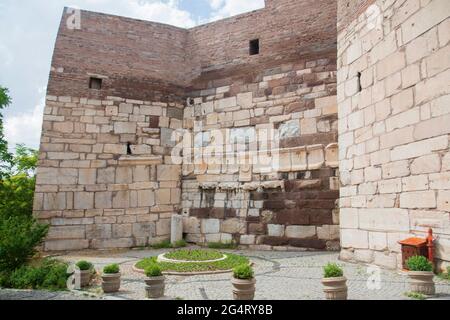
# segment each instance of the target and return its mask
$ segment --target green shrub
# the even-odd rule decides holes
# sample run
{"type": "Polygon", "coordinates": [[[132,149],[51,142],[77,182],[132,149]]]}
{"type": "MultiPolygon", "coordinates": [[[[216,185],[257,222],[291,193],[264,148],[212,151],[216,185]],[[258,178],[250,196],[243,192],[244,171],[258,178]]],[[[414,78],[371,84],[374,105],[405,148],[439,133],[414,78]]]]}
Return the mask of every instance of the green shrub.
{"type": "Polygon", "coordinates": [[[82,260],[84,261],[80,261],[76,263],[76,266],[82,271],[87,271],[92,269],[93,268],[93,264],[89,262],[82,260]]]}
{"type": "Polygon", "coordinates": [[[187,246],[187,242],[183,239],[181,240],[176,241],[174,244],[172,244],[173,249],[174,248],[182,248],[187,246]]]}
{"type": "Polygon", "coordinates": [[[248,280],[253,279],[254,275],[254,272],[251,266],[247,264],[243,264],[238,266],[233,269],[233,274],[234,278],[244,280],[248,280]]]}
{"type": "Polygon", "coordinates": [[[4,215],[0,215],[0,270],[12,271],[27,263],[36,253],[36,247],[41,244],[48,231],[48,226],[40,224],[38,224],[34,218],[30,216],[21,215],[6,217],[4,215]]]}
{"type": "Polygon", "coordinates": [[[120,272],[120,268],[118,264],[110,264],[112,265],[105,266],[103,270],[103,273],[106,274],[116,274],[120,272]]]}
{"type": "Polygon", "coordinates": [[[54,260],[46,259],[35,265],[29,265],[23,266],[12,272],[9,275],[3,274],[2,286],[7,288],[22,289],[34,289],[57,290],[66,290],[66,282],[68,277],[67,270],[68,264],[54,260]]]}
{"type": "Polygon", "coordinates": [[[426,257],[422,256],[414,256],[410,258],[409,258],[406,263],[409,270],[412,271],[424,271],[428,272],[433,271],[433,266],[432,264],[426,257]]]}
{"type": "Polygon", "coordinates": [[[165,249],[172,248],[172,245],[170,241],[168,240],[166,240],[159,243],[156,243],[150,246],[153,248],[156,249],[165,249]]]}
{"type": "Polygon", "coordinates": [[[152,264],[145,269],[145,273],[147,277],[158,277],[162,276],[162,271],[160,267],[156,264],[152,264]]]}
{"type": "Polygon", "coordinates": [[[207,244],[208,248],[213,249],[235,249],[237,248],[237,244],[234,242],[211,242],[207,244]]]}
{"type": "Polygon", "coordinates": [[[163,241],[152,245],[150,246],[154,249],[161,249],[180,248],[185,247],[187,246],[187,242],[184,240],[179,240],[172,244],[170,240],[165,240],[163,241]]]}
{"type": "Polygon", "coordinates": [[[332,278],[341,277],[344,275],[341,267],[334,263],[329,263],[323,268],[324,274],[324,278],[332,278]]]}

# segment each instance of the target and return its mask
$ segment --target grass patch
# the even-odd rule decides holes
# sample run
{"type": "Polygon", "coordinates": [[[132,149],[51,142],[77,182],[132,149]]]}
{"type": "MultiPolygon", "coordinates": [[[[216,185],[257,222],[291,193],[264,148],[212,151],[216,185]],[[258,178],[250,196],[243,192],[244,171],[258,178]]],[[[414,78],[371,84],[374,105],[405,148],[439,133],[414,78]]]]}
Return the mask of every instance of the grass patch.
{"type": "Polygon", "coordinates": [[[405,295],[410,298],[412,299],[421,300],[425,300],[426,298],[426,296],[420,293],[412,292],[407,292],[405,295]]]}
{"type": "Polygon", "coordinates": [[[167,253],[165,257],[169,259],[184,261],[201,261],[214,260],[222,258],[223,254],[218,251],[212,250],[200,250],[202,249],[190,250],[186,249],[184,250],[179,250],[167,253]]]}
{"type": "Polygon", "coordinates": [[[187,246],[187,242],[184,240],[180,240],[176,242],[173,244],[169,241],[171,240],[167,240],[151,245],[150,247],[154,249],[165,249],[178,248],[182,248],[187,246]]]}
{"type": "Polygon", "coordinates": [[[157,262],[157,257],[153,257],[144,259],[138,262],[136,265],[137,268],[145,270],[148,267],[153,264],[158,264],[163,271],[184,272],[193,272],[216,271],[221,271],[230,270],[240,265],[250,263],[249,259],[243,256],[232,254],[227,254],[227,259],[221,261],[213,262],[206,262],[178,263],[157,262]]]}
{"type": "Polygon", "coordinates": [[[236,243],[234,242],[211,242],[207,244],[208,248],[213,249],[235,249],[238,247],[236,243]]]}

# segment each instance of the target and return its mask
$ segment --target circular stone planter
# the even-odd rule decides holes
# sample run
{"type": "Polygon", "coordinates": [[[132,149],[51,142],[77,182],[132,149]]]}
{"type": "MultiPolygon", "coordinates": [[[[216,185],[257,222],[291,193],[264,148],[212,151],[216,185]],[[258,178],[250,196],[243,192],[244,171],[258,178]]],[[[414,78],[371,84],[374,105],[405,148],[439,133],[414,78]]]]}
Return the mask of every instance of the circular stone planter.
{"type": "Polygon", "coordinates": [[[102,277],[102,288],[105,294],[106,293],[111,293],[118,292],[120,288],[121,282],[121,275],[122,274],[119,273],[115,274],[103,274],[102,277]]]}
{"type": "Polygon", "coordinates": [[[168,253],[164,253],[160,255],[159,255],[157,259],[158,262],[177,263],[210,263],[222,261],[228,258],[229,257],[225,254],[220,258],[219,259],[209,260],[196,261],[194,260],[178,260],[166,258],[165,255],[168,253]]]}
{"type": "Polygon", "coordinates": [[[232,284],[234,288],[233,291],[233,299],[236,300],[254,300],[255,293],[256,289],[255,284],[256,286],[256,280],[255,278],[246,280],[238,279],[237,279],[233,277],[231,281],[232,284]]]}
{"type": "Polygon", "coordinates": [[[159,277],[149,277],[145,279],[146,287],[145,286],[146,293],[146,297],[150,299],[156,299],[160,298],[164,296],[165,286],[165,279],[164,275],[159,277]]]}
{"type": "Polygon", "coordinates": [[[344,277],[336,277],[334,278],[326,278],[322,279],[322,283],[324,287],[324,291],[326,299],[329,300],[347,300],[347,295],[348,289],[346,283],[348,278],[344,277]]]}
{"type": "Polygon", "coordinates": [[[435,284],[433,280],[434,276],[433,272],[410,271],[408,273],[410,287],[410,291],[413,292],[420,293],[426,295],[435,295],[435,284]]]}

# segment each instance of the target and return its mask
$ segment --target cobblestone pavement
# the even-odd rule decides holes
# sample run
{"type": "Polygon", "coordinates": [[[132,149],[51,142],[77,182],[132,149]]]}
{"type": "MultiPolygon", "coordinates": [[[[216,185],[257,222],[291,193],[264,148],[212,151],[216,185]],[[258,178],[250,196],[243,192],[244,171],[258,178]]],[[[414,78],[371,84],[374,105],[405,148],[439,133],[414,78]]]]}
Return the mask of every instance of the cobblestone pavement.
{"type": "MultiPolygon", "coordinates": [[[[321,282],[323,265],[329,262],[337,262],[344,267],[345,274],[349,280],[349,299],[360,300],[389,300],[406,299],[405,294],[408,290],[407,278],[403,272],[396,271],[381,270],[381,279],[380,288],[370,290],[367,285],[369,277],[367,270],[368,266],[346,263],[338,261],[338,253],[322,252],[285,252],[235,251],[235,253],[245,255],[251,258],[255,268],[257,281],[257,288],[256,299],[263,300],[281,300],[288,299],[301,300],[324,299],[321,282]]],[[[110,295],[102,295],[99,279],[84,294],[96,295],[99,299],[115,299],[138,300],[145,298],[144,289],[144,276],[133,271],[132,266],[142,258],[161,254],[168,250],[135,250],[119,252],[94,252],[72,253],[58,258],[73,262],[83,259],[93,262],[99,271],[107,264],[116,263],[120,264],[122,275],[122,284],[120,293],[110,295]]],[[[168,276],[166,286],[167,299],[200,300],[227,300],[232,298],[232,290],[230,280],[230,274],[220,274],[218,275],[206,275],[186,277],[182,276],[168,276]]],[[[81,294],[64,293],[60,294],[35,292],[36,298],[31,291],[20,292],[0,290],[0,300],[5,298],[22,299],[81,299],[91,299],[81,294]]],[[[446,298],[450,296],[450,282],[435,278],[438,298],[446,298]]]]}

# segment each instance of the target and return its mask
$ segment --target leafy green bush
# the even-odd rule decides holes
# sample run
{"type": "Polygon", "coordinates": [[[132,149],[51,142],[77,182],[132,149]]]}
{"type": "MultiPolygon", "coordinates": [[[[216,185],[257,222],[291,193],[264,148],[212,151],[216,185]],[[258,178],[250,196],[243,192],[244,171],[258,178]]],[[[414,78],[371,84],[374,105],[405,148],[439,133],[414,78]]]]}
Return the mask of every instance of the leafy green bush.
{"type": "Polygon", "coordinates": [[[235,249],[237,248],[237,244],[234,242],[211,242],[207,244],[208,248],[213,249],[235,249]]]}
{"type": "Polygon", "coordinates": [[[7,217],[0,215],[0,270],[12,271],[20,267],[29,261],[36,253],[36,247],[41,244],[48,231],[48,226],[37,223],[34,218],[20,215],[7,217]]]}
{"type": "Polygon", "coordinates": [[[433,271],[433,266],[432,264],[426,257],[422,256],[413,256],[406,261],[407,266],[410,271],[422,271],[429,272],[433,271]]]}
{"type": "Polygon", "coordinates": [[[248,280],[253,279],[254,275],[254,272],[251,266],[247,264],[243,264],[238,266],[233,269],[233,274],[234,278],[244,280],[248,280]]]}
{"type": "Polygon", "coordinates": [[[120,272],[120,268],[118,264],[110,264],[112,265],[105,266],[103,270],[103,273],[106,274],[116,274],[120,272]]]}
{"type": "Polygon", "coordinates": [[[324,274],[324,278],[332,278],[341,277],[344,275],[341,267],[334,263],[329,263],[323,268],[324,274]]]}
{"type": "Polygon", "coordinates": [[[89,262],[82,260],[84,261],[80,261],[76,263],[76,266],[82,271],[87,271],[92,269],[93,268],[93,264],[89,262]]]}
{"type": "Polygon", "coordinates": [[[66,289],[66,282],[68,278],[67,270],[68,264],[55,260],[45,259],[35,265],[25,265],[15,270],[8,274],[4,272],[0,279],[0,285],[5,288],[26,289],[64,290],[66,289]]]}
{"type": "Polygon", "coordinates": [[[145,273],[147,277],[158,277],[162,276],[162,271],[160,267],[156,264],[152,264],[145,269],[145,273]]]}

